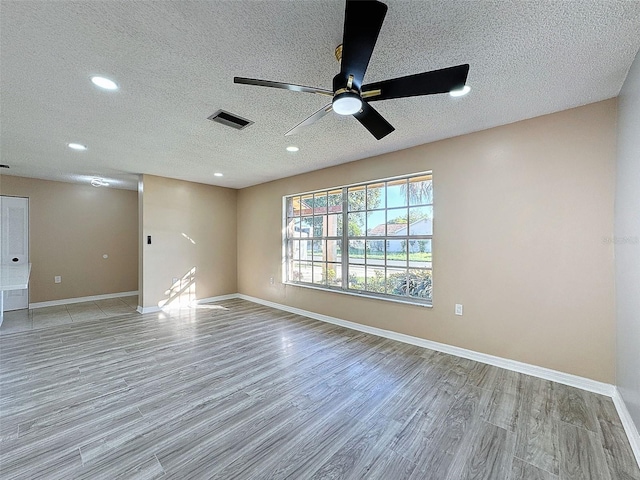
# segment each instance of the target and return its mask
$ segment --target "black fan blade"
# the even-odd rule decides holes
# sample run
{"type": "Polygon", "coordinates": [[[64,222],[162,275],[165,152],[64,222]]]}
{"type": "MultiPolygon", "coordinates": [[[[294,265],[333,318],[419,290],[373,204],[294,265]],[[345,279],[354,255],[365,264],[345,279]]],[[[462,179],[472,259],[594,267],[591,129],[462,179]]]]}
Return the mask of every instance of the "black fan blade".
{"type": "Polygon", "coordinates": [[[285,136],[293,135],[297,133],[304,128],[314,123],[323,117],[332,110],[332,105],[328,103],[328,105],[319,110],[309,117],[302,122],[297,125],[286,133],[285,136]]]}
{"type": "Polygon", "coordinates": [[[346,4],[341,67],[341,74],[344,78],[345,86],[350,74],[354,76],[353,85],[358,89],[360,88],[386,14],[387,6],[380,2],[373,0],[358,1],[354,0],[347,0],[346,4]]]}
{"type": "Polygon", "coordinates": [[[390,124],[372,107],[365,101],[363,101],[361,111],[353,115],[378,141],[395,130],[395,128],[390,124]]]}
{"type": "Polygon", "coordinates": [[[388,80],[369,84],[362,87],[362,93],[374,90],[381,90],[381,94],[369,97],[367,97],[367,101],[374,101],[414,96],[444,93],[461,88],[465,85],[469,69],[469,64],[464,64],[457,66],[388,80]]]}
{"type": "Polygon", "coordinates": [[[234,77],[234,83],[241,84],[260,86],[283,89],[300,92],[321,94],[331,96],[333,96],[333,92],[329,90],[292,84],[256,79],[252,79],[240,77],[234,77]]]}

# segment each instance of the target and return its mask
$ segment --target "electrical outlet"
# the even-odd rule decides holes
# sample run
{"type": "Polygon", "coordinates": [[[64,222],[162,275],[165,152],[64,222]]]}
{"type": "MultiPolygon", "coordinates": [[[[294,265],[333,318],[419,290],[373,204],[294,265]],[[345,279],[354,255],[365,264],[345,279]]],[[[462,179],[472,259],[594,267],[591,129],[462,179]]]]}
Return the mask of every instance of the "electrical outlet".
{"type": "Polygon", "coordinates": [[[270,284],[273,285],[275,284],[275,280],[273,276],[271,276],[269,280],[270,284]]]}
{"type": "Polygon", "coordinates": [[[455,314],[461,316],[463,315],[463,305],[461,304],[455,304],[455,314]]]}
{"type": "Polygon", "coordinates": [[[54,282],[57,284],[61,283],[61,276],[55,276],[54,278],[54,282]]]}
{"type": "Polygon", "coordinates": [[[172,285],[174,285],[179,282],[179,278],[177,277],[173,277],[172,280],[172,285]]]}

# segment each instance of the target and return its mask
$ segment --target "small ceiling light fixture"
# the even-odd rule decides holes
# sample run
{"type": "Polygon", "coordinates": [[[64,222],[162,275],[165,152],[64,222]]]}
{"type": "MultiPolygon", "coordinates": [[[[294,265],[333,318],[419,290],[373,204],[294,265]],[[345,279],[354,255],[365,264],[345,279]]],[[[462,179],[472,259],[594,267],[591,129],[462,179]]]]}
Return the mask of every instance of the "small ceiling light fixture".
{"type": "Polygon", "coordinates": [[[299,148],[296,146],[289,146],[285,149],[289,152],[295,152],[299,151],[299,148]]]}
{"type": "Polygon", "coordinates": [[[82,144],[76,143],[67,143],[68,147],[75,150],[82,151],[87,150],[87,146],[82,144]]]}
{"type": "Polygon", "coordinates": [[[461,89],[453,90],[452,89],[449,93],[451,97],[460,97],[465,95],[469,93],[471,89],[472,88],[468,85],[464,85],[461,89]]]}
{"type": "Polygon", "coordinates": [[[223,175],[222,173],[218,172],[214,173],[214,176],[217,177],[222,177],[223,175]]]}
{"type": "Polygon", "coordinates": [[[104,180],[105,179],[99,178],[93,178],[90,183],[92,186],[96,187],[100,187],[109,186],[109,183],[104,180]]]}
{"type": "Polygon", "coordinates": [[[89,79],[97,86],[103,89],[108,90],[114,91],[119,89],[118,85],[113,81],[107,78],[99,76],[93,76],[89,79]]]}
{"type": "Polygon", "coordinates": [[[362,101],[360,97],[357,93],[350,91],[345,91],[334,96],[332,104],[333,111],[341,115],[352,115],[359,112],[362,107],[362,101]]]}

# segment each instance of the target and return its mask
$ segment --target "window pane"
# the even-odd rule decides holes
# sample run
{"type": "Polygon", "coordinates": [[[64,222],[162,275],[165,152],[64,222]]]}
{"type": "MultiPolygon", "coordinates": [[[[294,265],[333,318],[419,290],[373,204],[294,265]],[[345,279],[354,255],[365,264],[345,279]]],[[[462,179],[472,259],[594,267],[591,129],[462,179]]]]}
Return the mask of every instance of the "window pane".
{"type": "Polygon", "coordinates": [[[431,240],[409,240],[409,267],[428,268],[432,268],[431,240]]]}
{"type": "Polygon", "coordinates": [[[293,206],[295,197],[290,197],[286,199],[286,217],[289,218],[294,216],[294,208],[293,206]]]}
{"type": "Polygon", "coordinates": [[[342,214],[333,214],[327,216],[327,227],[326,236],[342,236],[343,216],[342,214]]]}
{"type": "Polygon", "coordinates": [[[386,243],[387,250],[386,251],[387,266],[400,267],[407,267],[407,252],[403,249],[406,244],[406,240],[387,240],[386,243]]]}
{"type": "Polygon", "coordinates": [[[291,218],[287,225],[287,237],[289,238],[293,238],[300,237],[300,231],[301,219],[299,218],[291,218]]]}
{"type": "Polygon", "coordinates": [[[385,293],[385,270],[384,266],[380,267],[381,266],[374,267],[367,265],[366,270],[366,281],[365,290],[370,292],[381,293],[385,293]]]}
{"type": "Polygon", "coordinates": [[[365,249],[365,244],[364,240],[349,240],[349,261],[352,263],[356,263],[365,264],[365,257],[364,253],[365,249]]]}
{"type": "Polygon", "coordinates": [[[313,284],[326,284],[326,264],[321,262],[313,262],[313,284]]]}
{"type": "Polygon", "coordinates": [[[342,207],[343,199],[342,190],[335,190],[328,193],[328,205],[329,209],[328,213],[338,213],[342,212],[342,207]]]}
{"type": "Polygon", "coordinates": [[[431,299],[432,283],[432,270],[423,270],[413,269],[409,271],[409,282],[408,295],[412,297],[426,299],[431,299]]]}
{"type": "Polygon", "coordinates": [[[406,296],[406,290],[407,270],[405,269],[387,268],[386,273],[386,283],[387,293],[397,295],[406,296]]]}
{"type": "Polygon", "coordinates": [[[328,263],[327,266],[326,276],[327,280],[327,284],[330,286],[338,286],[338,287],[342,285],[342,268],[341,264],[335,263],[328,263]]]}
{"type": "Polygon", "coordinates": [[[359,212],[355,213],[348,213],[348,237],[359,236],[365,236],[365,224],[366,216],[364,212],[359,212]]]}
{"type": "Polygon", "coordinates": [[[313,226],[313,217],[303,217],[301,218],[300,229],[300,237],[306,238],[312,236],[313,226]]]}
{"type": "Polygon", "coordinates": [[[300,259],[300,242],[297,240],[290,240],[289,243],[289,254],[293,259],[298,260],[300,259]]]}
{"type": "Polygon", "coordinates": [[[387,210],[387,236],[406,236],[407,234],[408,221],[407,220],[407,208],[401,208],[399,209],[393,209],[387,210]]]}
{"type": "Polygon", "coordinates": [[[385,236],[385,210],[379,210],[381,211],[367,212],[367,236],[385,236]]]}
{"type": "Polygon", "coordinates": [[[300,277],[299,281],[308,283],[312,283],[312,264],[309,262],[301,262],[300,265],[300,272],[299,277],[300,277]]]}
{"type": "Polygon", "coordinates": [[[327,214],[327,193],[325,192],[321,193],[314,194],[314,202],[313,200],[314,213],[315,215],[322,214],[327,214]]]}
{"type": "Polygon", "coordinates": [[[409,179],[408,190],[409,204],[412,205],[429,204],[433,203],[433,196],[431,175],[426,175],[424,176],[416,177],[409,179]]]}
{"type": "Polygon", "coordinates": [[[367,209],[370,210],[382,208],[385,208],[385,187],[384,183],[376,183],[378,184],[367,185],[367,209]]]}
{"type": "Polygon", "coordinates": [[[407,205],[407,179],[403,180],[399,180],[387,182],[387,208],[399,207],[407,205]]]}
{"type": "Polygon", "coordinates": [[[327,240],[326,255],[326,260],[332,262],[341,262],[342,260],[341,248],[342,240],[327,240]]]}
{"type": "Polygon", "coordinates": [[[414,207],[409,209],[409,218],[410,222],[409,231],[409,235],[432,235],[433,231],[432,227],[433,217],[433,207],[430,206],[426,207],[414,207]]]}
{"type": "Polygon", "coordinates": [[[313,214],[313,208],[312,210],[313,202],[313,194],[301,195],[300,206],[300,211],[302,216],[309,216],[313,214]]]}
{"type": "Polygon", "coordinates": [[[313,237],[321,237],[326,236],[326,232],[325,228],[326,222],[326,216],[313,216],[313,237]]]}
{"type": "Polygon", "coordinates": [[[384,265],[385,255],[385,240],[366,240],[366,253],[367,263],[370,264],[384,265]]]}
{"type": "Polygon", "coordinates": [[[297,197],[293,197],[293,215],[296,216],[301,216],[301,209],[302,211],[301,204],[301,197],[299,196],[295,196],[297,197]]]}
{"type": "Polygon", "coordinates": [[[348,188],[348,205],[349,211],[358,211],[365,210],[366,206],[365,193],[365,187],[361,186],[356,187],[348,188]]]}
{"type": "Polygon", "coordinates": [[[324,240],[313,240],[313,261],[324,261],[324,240]]]}
{"type": "Polygon", "coordinates": [[[295,282],[299,281],[300,277],[300,262],[298,261],[292,261],[289,268],[288,273],[287,279],[290,281],[295,281],[295,282]]]}
{"type": "Polygon", "coordinates": [[[365,290],[365,267],[362,265],[355,265],[349,264],[348,276],[349,286],[350,289],[361,290],[365,290]]]}
{"type": "Polygon", "coordinates": [[[303,260],[311,260],[312,256],[312,241],[310,240],[301,240],[300,243],[300,259],[303,260]]]}

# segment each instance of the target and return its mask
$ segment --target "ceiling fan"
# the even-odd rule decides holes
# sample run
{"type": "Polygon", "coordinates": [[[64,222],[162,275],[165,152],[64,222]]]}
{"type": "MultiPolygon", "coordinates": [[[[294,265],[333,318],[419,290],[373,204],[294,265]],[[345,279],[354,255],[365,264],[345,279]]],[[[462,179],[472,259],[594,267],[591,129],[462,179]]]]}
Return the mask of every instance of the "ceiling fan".
{"type": "Polygon", "coordinates": [[[446,93],[462,89],[465,85],[470,65],[465,64],[433,71],[363,85],[362,83],[388,8],[385,4],[375,0],[347,0],[346,4],[343,43],[336,48],[335,55],[341,63],[341,70],[333,79],[333,90],[241,77],[234,77],[234,83],[270,87],[323,95],[333,98],[331,103],[319,110],[289,131],[285,135],[295,134],[301,129],[316,122],[332,110],[341,115],[353,115],[376,139],[380,140],[395,130],[368,102],[414,96],[446,93]]]}

